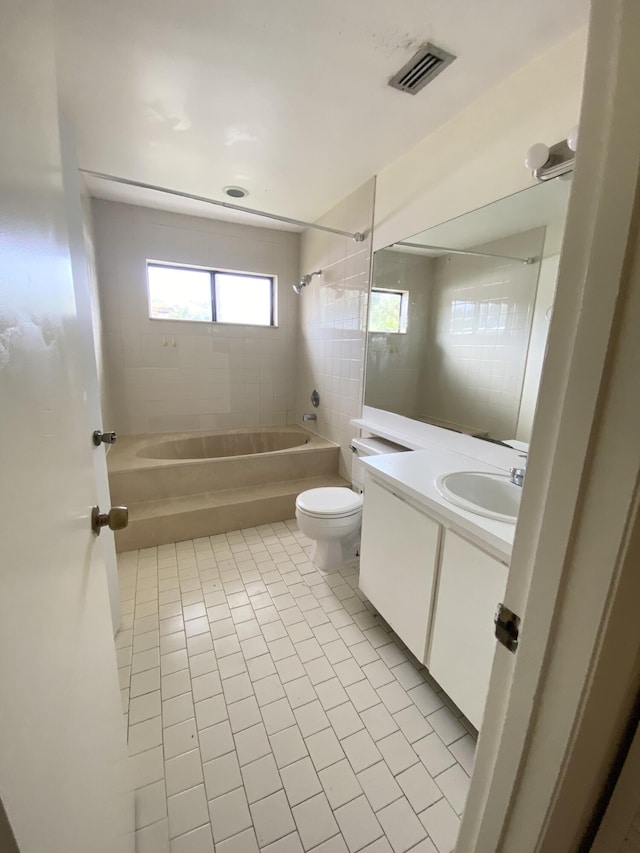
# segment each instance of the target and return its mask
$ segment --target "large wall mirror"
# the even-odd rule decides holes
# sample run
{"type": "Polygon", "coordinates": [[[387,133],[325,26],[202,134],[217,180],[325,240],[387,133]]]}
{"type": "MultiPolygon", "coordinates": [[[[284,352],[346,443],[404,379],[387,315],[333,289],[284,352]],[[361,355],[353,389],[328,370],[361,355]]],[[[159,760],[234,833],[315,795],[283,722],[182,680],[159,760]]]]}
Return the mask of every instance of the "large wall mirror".
{"type": "Polygon", "coordinates": [[[375,252],[370,299],[364,405],[435,425],[501,441],[529,441],[556,286],[558,263],[572,181],[562,178],[542,183],[375,252]]]}

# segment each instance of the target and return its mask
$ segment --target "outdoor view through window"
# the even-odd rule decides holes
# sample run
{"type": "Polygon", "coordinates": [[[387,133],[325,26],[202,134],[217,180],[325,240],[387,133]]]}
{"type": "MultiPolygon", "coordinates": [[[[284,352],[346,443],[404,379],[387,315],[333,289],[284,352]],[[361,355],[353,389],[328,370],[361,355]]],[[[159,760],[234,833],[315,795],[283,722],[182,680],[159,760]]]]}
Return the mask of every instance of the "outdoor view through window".
{"type": "Polygon", "coordinates": [[[270,277],[185,267],[149,262],[147,266],[148,280],[149,318],[157,319],[256,325],[275,325],[274,295],[274,279],[270,277]]]}
{"type": "Polygon", "coordinates": [[[371,295],[369,326],[369,332],[396,333],[407,333],[408,292],[387,290],[372,288],[371,295]]]}

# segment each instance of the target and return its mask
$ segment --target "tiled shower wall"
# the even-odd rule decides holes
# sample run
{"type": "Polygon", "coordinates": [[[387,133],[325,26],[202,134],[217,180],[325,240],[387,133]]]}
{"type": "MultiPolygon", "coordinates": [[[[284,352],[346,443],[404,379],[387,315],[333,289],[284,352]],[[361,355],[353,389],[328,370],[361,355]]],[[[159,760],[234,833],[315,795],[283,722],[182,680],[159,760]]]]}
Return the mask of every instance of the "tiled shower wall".
{"type": "MultiPolygon", "coordinates": [[[[506,439],[515,437],[540,263],[529,264],[501,259],[445,255],[436,260],[429,337],[434,343],[430,349],[423,398],[425,404],[424,415],[429,420],[489,433],[493,437],[506,439]]],[[[545,228],[538,228],[476,247],[480,251],[495,253],[518,258],[541,257],[545,228]]]]}
{"type": "Polygon", "coordinates": [[[432,258],[385,248],[376,253],[373,271],[373,287],[407,291],[409,295],[408,320],[406,333],[392,333],[368,332],[369,344],[367,356],[365,402],[367,406],[397,413],[410,418],[420,417],[424,390],[422,386],[425,367],[428,356],[428,343],[427,328],[435,262],[432,258]]]}
{"type": "Polygon", "coordinates": [[[322,275],[314,278],[298,298],[300,315],[297,367],[297,410],[299,420],[304,412],[317,412],[317,421],[305,424],[323,436],[341,445],[340,473],[350,480],[351,452],[348,446],[356,431],[349,423],[352,418],[361,416],[372,227],[375,179],[371,179],[321,218],[319,224],[353,232],[364,232],[367,238],[361,243],[352,239],[309,229],[303,232],[301,244],[301,270],[303,274],[322,269],[322,275]],[[316,411],[309,400],[313,388],[319,391],[321,403],[316,411]]]}
{"type": "Polygon", "coordinates": [[[112,422],[108,426],[124,434],[205,429],[222,429],[286,423],[295,420],[295,360],[298,306],[291,285],[299,276],[299,234],[190,216],[100,200],[92,200],[112,422]],[[148,319],[146,272],[146,259],[274,275],[278,281],[278,327],[256,327],[148,319]]]}

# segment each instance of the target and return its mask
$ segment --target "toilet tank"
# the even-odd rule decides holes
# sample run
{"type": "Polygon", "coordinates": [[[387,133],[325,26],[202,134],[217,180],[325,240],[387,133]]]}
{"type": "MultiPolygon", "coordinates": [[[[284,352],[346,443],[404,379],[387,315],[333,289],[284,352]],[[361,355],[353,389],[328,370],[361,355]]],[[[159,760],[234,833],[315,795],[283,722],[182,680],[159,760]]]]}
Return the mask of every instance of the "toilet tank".
{"type": "Polygon", "coordinates": [[[362,457],[408,451],[408,448],[385,439],[377,437],[370,437],[366,438],[354,438],[350,445],[354,455],[352,462],[352,489],[358,493],[364,493],[364,481],[365,467],[361,461],[362,457]]]}

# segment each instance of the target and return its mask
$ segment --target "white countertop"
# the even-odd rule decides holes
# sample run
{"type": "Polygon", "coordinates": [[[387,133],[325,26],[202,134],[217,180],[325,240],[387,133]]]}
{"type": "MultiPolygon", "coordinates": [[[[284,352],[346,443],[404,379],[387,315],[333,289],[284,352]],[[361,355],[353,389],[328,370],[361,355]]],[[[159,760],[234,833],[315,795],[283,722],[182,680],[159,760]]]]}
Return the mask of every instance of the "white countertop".
{"type": "Polygon", "coordinates": [[[365,418],[354,419],[349,422],[360,429],[414,450],[430,449],[435,447],[448,450],[495,467],[503,472],[508,471],[509,467],[523,467],[523,453],[519,450],[425,423],[413,422],[408,419],[382,412],[391,423],[365,418]]]}
{"type": "Polygon", "coordinates": [[[507,564],[510,560],[515,529],[515,525],[481,516],[453,505],[440,495],[435,486],[435,480],[439,475],[456,471],[477,471],[485,473],[505,473],[505,468],[492,465],[453,451],[435,443],[432,448],[363,458],[367,472],[409,498],[447,527],[461,532],[472,542],[507,564]]]}

